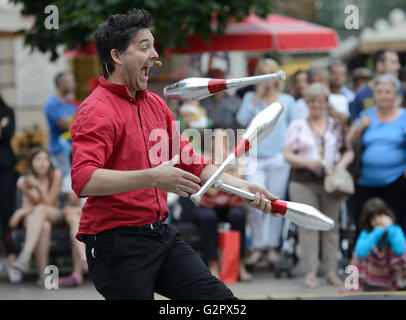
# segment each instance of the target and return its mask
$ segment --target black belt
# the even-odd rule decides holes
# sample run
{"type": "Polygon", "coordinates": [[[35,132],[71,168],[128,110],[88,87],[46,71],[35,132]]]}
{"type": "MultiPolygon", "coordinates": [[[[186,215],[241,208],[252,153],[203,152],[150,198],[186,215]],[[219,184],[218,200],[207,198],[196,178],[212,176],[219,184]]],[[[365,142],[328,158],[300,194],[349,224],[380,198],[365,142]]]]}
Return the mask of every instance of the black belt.
{"type": "Polygon", "coordinates": [[[131,230],[149,231],[152,230],[157,229],[162,227],[162,221],[158,221],[153,223],[140,226],[138,226],[122,227],[131,230]]]}
{"type": "Polygon", "coordinates": [[[103,231],[95,235],[84,234],[81,237],[82,240],[86,240],[90,238],[96,238],[97,236],[113,234],[116,232],[125,231],[151,231],[158,230],[162,227],[163,223],[162,221],[158,221],[153,223],[140,226],[126,226],[118,227],[116,228],[103,231]]]}
{"type": "Polygon", "coordinates": [[[113,233],[116,231],[152,231],[161,228],[163,224],[162,221],[158,221],[153,223],[140,226],[128,226],[116,227],[116,228],[100,232],[99,234],[112,233],[113,233]]]}

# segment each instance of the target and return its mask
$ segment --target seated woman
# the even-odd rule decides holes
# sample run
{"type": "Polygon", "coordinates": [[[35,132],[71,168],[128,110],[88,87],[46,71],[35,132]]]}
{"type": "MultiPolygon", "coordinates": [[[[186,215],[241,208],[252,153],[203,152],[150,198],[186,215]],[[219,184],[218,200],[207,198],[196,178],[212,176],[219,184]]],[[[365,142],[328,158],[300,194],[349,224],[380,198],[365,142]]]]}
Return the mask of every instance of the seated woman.
{"type": "MultiPolygon", "coordinates": [[[[240,258],[239,275],[241,281],[249,281],[253,279],[247,271],[243,262],[243,258],[245,253],[245,238],[246,216],[246,211],[244,207],[244,202],[240,197],[233,195],[211,188],[206,193],[201,199],[200,206],[195,208],[195,219],[199,227],[202,241],[202,249],[203,257],[213,275],[219,278],[218,247],[218,240],[217,227],[219,222],[230,222],[232,230],[236,230],[240,232],[240,258]]],[[[220,165],[225,159],[227,155],[227,136],[224,130],[220,129],[215,129],[212,141],[213,148],[212,157],[214,165],[220,165]],[[218,143],[219,139],[215,137],[220,137],[220,143],[218,143]]],[[[241,177],[235,169],[226,172],[237,177],[241,177]]]]}
{"type": "Polygon", "coordinates": [[[366,202],[363,208],[360,223],[361,232],[356,242],[355,251],[351,261],[351,265],[356,267],[359,278],[357,291],[363,291],[375,289],[382,291],[389,291],[396,290],[403,287],[402,279],[406,274],[406,257],[405,236],[401,227],[396,224],[396,219],[392,212],[385,202],[379,198],[372,198],[366,202]]]}
{"type": "Polygon", "coordinates": [[[12,266],[23,272],[27,272],[30,266],[31,256],[35,252],[36,259],[39,275],[39,283],[43,284],[44,276],[44,270],[48,263],[50,244],[51,230],[52,226],[60,224],[63,220],[62,211],[58,208],[57,201],[61,190],[62,172],[53,168],[49,155],[46,150],[41,147],[35,147],[29,151],[28,162],[29,174],[21,176],[17,182],[17,186],[23,195],[23,204],[21,209],[18,209],[10,219],[9,224],[10,228],[16,228],[22,223],[26,230],[24,247],[14,262],[12,266]]]}

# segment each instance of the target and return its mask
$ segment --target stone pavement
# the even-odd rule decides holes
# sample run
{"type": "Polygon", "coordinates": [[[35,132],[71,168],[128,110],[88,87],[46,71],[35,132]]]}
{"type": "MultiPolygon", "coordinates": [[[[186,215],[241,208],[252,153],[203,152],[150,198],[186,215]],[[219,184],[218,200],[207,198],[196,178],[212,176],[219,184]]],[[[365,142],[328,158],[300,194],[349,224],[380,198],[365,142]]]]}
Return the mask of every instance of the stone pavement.
{"type": "MultiPolygon", "coordinates": [[[[324,279],[320,278],[321,287],[314,289],[307,289],[303,284],[303,276],[298,276],[292,279],[284,278],[276,279],[270,271],[266,270],[259,270],[253,273],[254,277],[253,282],[245,283],[238,283],[228,285],[235,295],[242,299],[253,299],[257,300],[270,299],[309,299],[313,298],[332,299],[346,296],[339,295],[339,288],[327,285],[324,279]]],[[[55,290],[47,290],[37,286],[35,276],[31,275],[20,284],[10,284],[4,273],[0,275],[0,300],[103,300],[102,296],[97,292],[89,279],[86,279],[83,285],[77,288],[68,289],[62,288],[55,290]]],[[[400,295],[398,292],[396,298],[401,298],[406,299],[406,295],[400,295]]],[[[163,297],[156,295],[156,299],[162,299],[163,297]]]]}
{"type": "MultiPolygon", "coordinates": [[[[300,265],[293,270],[293,278],[284,277],[277,279],[272,271],[263,266],[259,266],[253,272],[253,281],[242,283],[228,284],[228,286],[238,298],[247,300],[282,299],[352,299],[357,298],[361,299],[401,299],[406,300],[406,292],[385,293],[347,294],[339,294],[340,288],[328,285],[324,278],[320,277],[320,287],[316,289],[309,289],[304,286],[304,278],[300,271],[300,265]]],[[[87,277],[81,287],[75,288],[63,288],[50,290],[40,287],[36,284],[36,274],[33,272],[27,275],[22,283],[17,284],[13,284],[9,282],[6,274],[3,269],[0,273],[0,300],[103,300],[103,298],[96,290],[88,277],[87,277]]],[[[165,299],[165,298],[156,294],[156,299],[165,299]]]]}

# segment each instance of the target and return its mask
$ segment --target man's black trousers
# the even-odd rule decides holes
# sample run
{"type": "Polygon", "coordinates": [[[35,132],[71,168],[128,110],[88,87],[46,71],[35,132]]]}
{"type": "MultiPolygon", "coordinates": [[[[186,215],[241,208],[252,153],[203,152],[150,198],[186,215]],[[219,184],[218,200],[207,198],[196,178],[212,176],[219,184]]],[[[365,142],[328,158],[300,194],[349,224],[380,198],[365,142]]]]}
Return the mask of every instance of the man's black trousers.
{"type": "Polygon", "coordinates": [[[82,239],[86,245],[86,254],[91,278],[98,292],[106,299],[154,299],[154,291],[170,299],[199,300],[236,299],[231,291],[223,283],[213,276],[195,251],[180,238],[178,230],[174,226],[166,224],[162,224],[154,229],[131,227],[122,227],[102,232],[96,235],[83,235],[82,239]]]}

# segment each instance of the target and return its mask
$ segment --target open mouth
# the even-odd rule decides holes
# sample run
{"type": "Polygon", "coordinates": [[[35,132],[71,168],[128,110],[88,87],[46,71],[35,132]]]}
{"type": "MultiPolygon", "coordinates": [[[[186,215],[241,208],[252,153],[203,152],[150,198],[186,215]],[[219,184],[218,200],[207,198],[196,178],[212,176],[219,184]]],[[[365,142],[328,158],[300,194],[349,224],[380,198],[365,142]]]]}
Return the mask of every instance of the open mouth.
{"type": "Polygon", "coordinates": [[[151,69],[147,66],[145,67],[143,67],[141,71],[141,74],[145,76],[147,79],[149,74],[149,69],[151,69]]]}

